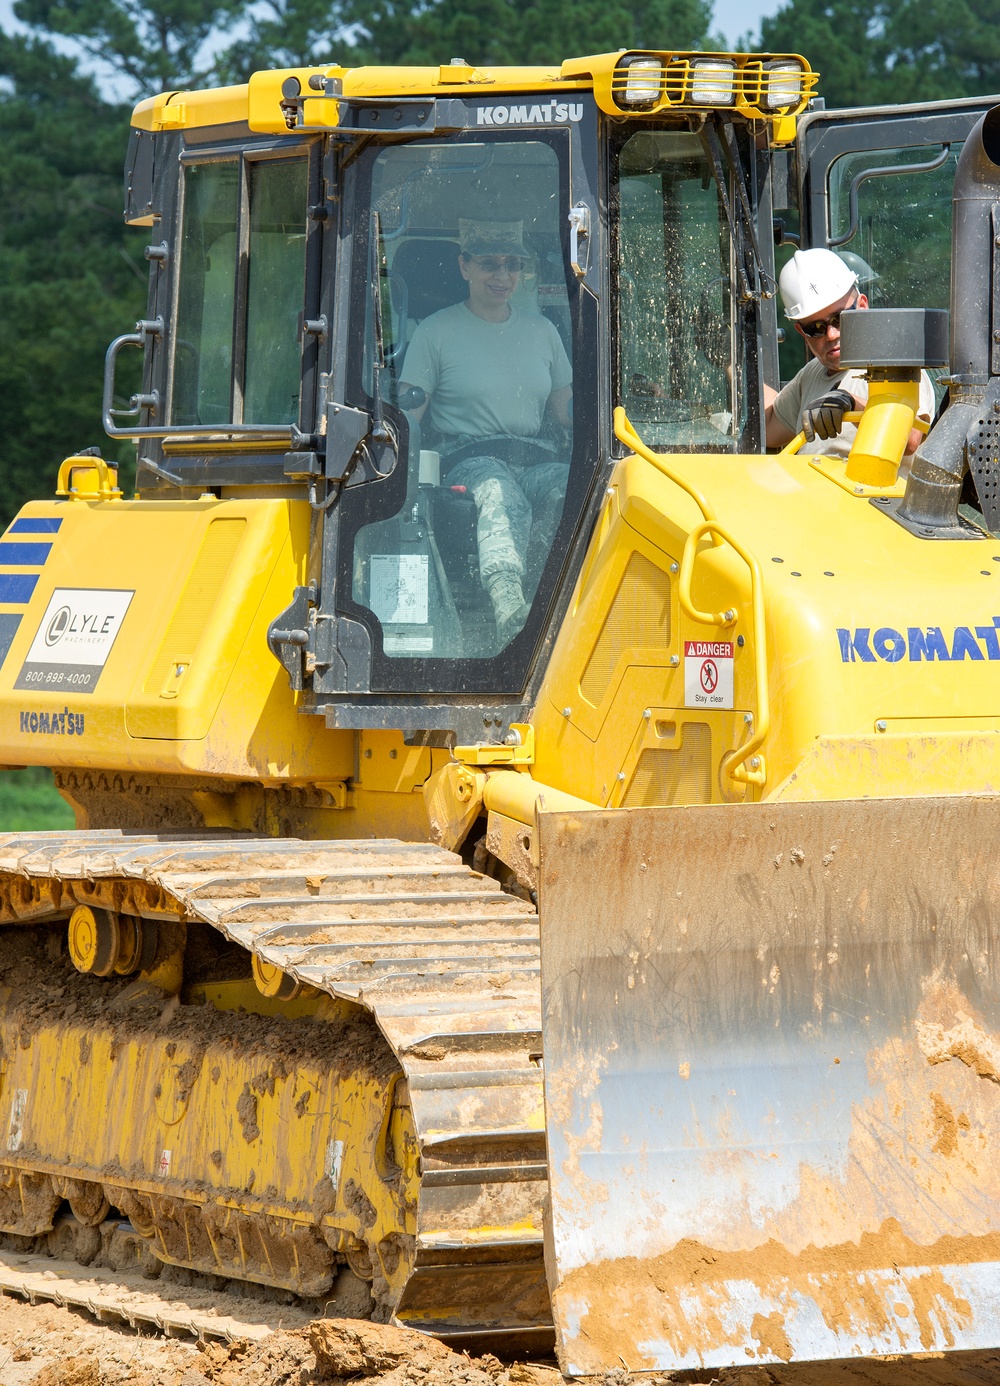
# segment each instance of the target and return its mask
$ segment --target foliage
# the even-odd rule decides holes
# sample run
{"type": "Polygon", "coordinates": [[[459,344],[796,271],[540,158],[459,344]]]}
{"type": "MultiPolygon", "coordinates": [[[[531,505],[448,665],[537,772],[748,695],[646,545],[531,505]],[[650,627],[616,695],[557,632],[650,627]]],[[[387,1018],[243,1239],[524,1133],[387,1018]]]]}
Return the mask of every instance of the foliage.
{"type": "Polygon", "coordinates": [[[0,165],[0,417],[3,421],[3,493],[0,499],[0,518],[5,523],[29,497],[52,494],[56,467],[62,457],[83,447],[103,444],[106,457],[129,458],[130,448],[117,449],[104,438],[100,420],[103,357],[109,339],[130,327],[145,309],[147,268],[142,257],[143,232],[126,231],[122,224],[121,170],[128,129],[129,110],[102,102],[91,80],[80,75],[71,59],[56,54],[47,43],[0,34],[0,138],[5,153],[0,165]]]}
{"type": "Polygon", "coordinates": [[[492,0],[473,6],[466,0],[440,0],[409,7],[404,0],[368,0],[357,13],[362,28],[355,45],[368,61],[437,64],[459,55],[474,64],[557,63],[567,56],[613,50],[624,47],[655,47],[667,43],[677,48],[700,47],[706,44],[711,13],[709,0],[541,0],[492,0]]]}
{"type": "Polygon", "coordinates": [[[821,72],[820,89],[830,107],[927,101],[993,93],[1000,89],[1000,29],[996,22],[995,0],[818,0],[790,0],[773,17],[762,20],[760,42],[764,50],[804,53],[821,72]]]}
{"type": "Polygon", "coordinates": [[[23,831],[48,831],[72,829],[76,824],[73,812],[55,787],[51,771],[39,766],[0,773],[0,832],[23,831]]]}
{"type": "Polygon", "coordinates": [[[138,93],[202,84],[212,73],[211,58],[198,65],[207,41],[247,8],[245,0],[101,0],[16,0],[13,11],[19,20],[41,34],[57,34],[73,39],[87,56],[109,65],[133,82],[138,93]]]}
{"type": "Polygon", "coordinates": [[[76,41],[84,52],[129,80],[137,94],[213,80],[242,81],[256,68],[317,62],[440,64],[459,54],[475,64],[556,63],[566,55],[669,43],[678,48],[705,46],[711,12],[711,0],[487,0],[475,6],[467,0],[414,0],[225,0],[16,0],[15,15],[41,34],[57,33],[76,41]]]}

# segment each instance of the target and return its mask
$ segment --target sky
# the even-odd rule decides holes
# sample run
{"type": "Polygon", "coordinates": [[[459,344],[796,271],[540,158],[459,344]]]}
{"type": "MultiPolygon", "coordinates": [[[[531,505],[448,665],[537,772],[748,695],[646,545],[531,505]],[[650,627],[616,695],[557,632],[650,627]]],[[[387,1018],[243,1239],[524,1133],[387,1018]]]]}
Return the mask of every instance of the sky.
{"type": "MultiPolygon", "coordinates": [[[[715,0],[713,28],[724,35],[730,47],[736,47],[739,39],[748,32],[756,35],[761,18],[775,13],[781,6],[783,0],[715,0]]],[[[13,15],[13,0],[0,0],[0,26],[11,32],[19,27],[13,15]]]]}
{"type": "MultiPolygon", "coordinates": [[[[725,36],[730,47],[735,47],[740,37],[749,31],[756,37],[761,18],[774,14],[781,6],[781,0],[715,0],[713,28],[719,31],[725,36]]],[[[4,6],[8,0],[0,0],[4,6]]]]}

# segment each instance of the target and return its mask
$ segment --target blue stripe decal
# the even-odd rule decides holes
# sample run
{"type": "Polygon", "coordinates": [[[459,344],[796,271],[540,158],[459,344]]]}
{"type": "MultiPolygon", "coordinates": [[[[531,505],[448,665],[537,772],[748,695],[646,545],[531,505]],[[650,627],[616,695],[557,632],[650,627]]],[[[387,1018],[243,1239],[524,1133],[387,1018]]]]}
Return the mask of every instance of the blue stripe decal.
{"type": "Polygon", "coordinates": [[[62,522],[62,518],[54,517],[42,517],[38,518],[25,517],[16,519],[7,532],[11,534],[17,533],[24,534],[45,534],[58,532],[62,522]]]}
{"type": "Polygon", "coordinates": [[[0,547],[0,566],[18,566],[39,567],[43,566],[48,557],[52,547],[52,543],[2,543],[0,547]]]}
{"type": "Polygon", "coordinates": [[[0,574],[0,603],[25,604],[30,600],[38,580],[38,575],[0,574]]]}

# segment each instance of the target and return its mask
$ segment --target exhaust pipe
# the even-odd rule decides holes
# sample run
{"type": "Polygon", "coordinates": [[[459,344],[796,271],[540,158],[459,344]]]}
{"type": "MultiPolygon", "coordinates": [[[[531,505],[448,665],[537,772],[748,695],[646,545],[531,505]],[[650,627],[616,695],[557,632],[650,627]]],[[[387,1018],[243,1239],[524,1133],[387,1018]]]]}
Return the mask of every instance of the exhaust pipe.
{"type": "Polygon", "coordinates": [[[956,169],[953,197],[953,231],[950,305],[950,405],[915,453],[904,497],[894,517],[922,537],[975,537],[976,532],[960,522],[958,512],[966,472],[972,473],[987,530],[1000,534],[1000,106],[995,106],[978,122],[965,144],[956,169]]]}

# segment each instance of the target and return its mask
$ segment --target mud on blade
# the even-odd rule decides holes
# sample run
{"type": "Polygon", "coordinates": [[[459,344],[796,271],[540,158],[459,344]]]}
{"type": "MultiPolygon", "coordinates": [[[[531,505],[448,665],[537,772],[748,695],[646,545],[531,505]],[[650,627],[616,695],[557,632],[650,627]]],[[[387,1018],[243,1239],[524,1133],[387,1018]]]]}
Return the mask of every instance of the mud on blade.
{"type": "Polygon", "coordinates": [[[540,816],[543,1019],[552,1212],[549,1271],[563,1370],[579,1375],[611,1368],[660,1369],[996,1346],[1000,1341],[1000,1005],[998,968],[1000,799],[954,798],[647,809],[540,816]]]}

